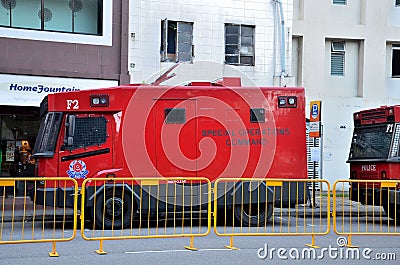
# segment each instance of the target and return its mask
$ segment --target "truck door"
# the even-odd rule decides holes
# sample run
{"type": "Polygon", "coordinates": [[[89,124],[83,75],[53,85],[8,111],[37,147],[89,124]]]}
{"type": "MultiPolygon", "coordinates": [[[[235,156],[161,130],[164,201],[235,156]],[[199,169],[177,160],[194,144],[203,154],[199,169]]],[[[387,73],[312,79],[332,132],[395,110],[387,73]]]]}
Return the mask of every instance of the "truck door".
{"type": "Polygon", "coordinates": [[[157,99],[153,113],[154,127],[154,140],[156,167],[158,172],[158,176],[171,177],[188,177],[197,175],[197,155],[198,157],[196,132],[197,130],[196,107],[196,100],[168,99],[157,99]]]}
{"type": "MultiPolygon", "coordinates": [[[[58,175],[61,177],[68,177],[76,179],[80,187],[85,178],[96,176],[102,177],[101,172],[113,167],[112,146],[113,131],[112,127],[114,123],[109,121],[108,117],[103,115],[71,114],[66,117],[64,134],[61,139],[64,139],[64,144],[60,147],[58,175]]],[[[59,196],[63,196],[63,183],[59,182],[59,196]]]]}

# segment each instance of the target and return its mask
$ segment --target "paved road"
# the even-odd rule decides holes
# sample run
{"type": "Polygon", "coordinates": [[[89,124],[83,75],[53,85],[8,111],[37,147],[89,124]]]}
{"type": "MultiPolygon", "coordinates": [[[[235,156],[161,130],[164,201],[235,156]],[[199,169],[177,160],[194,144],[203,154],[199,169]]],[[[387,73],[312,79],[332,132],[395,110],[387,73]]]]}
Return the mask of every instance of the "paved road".
{"type": "MultiPolygon", "coordinates": [[[[72,241],[57,244],[57,250],[61,257],[52,258],[47,255],[52,249],[52,243],[0,244],[0,265],[5,264],[60,264],[64,265],[95,264],[222,264],[336,264],[350,263],[355,264],[375,263],[398,264],[394,260],[378,261],[377,258],[400,259],[400,228],[382,214],[382,207],[364,208],[360,211],[359,205],[345,200],[337,201],[335,206],[337,219],[340,223],[336,227],[354,231],[371,231],[371,227],[377,227],[371,216],[379,217],[383,224],[377,223],[382,229],[389,228],[393,236],[353,236],[352,243],[360,248],[353,250],[338,246],[338,235],[332,232],[327,235],[315,237],[315,244],[322,248],[312,250],[304,245],[312,242],[311,236],[297,236],[292,233],[300,233],[305,229],[307,233],[316,229],[321,232],[327,230],[327,206],[321,197],[319,208],[314,209],[303,206],[293,209],[276,209],[273,218],[265,231],[269,233],[286,233],[291,229],[291,236],[255,236],[235,237],[233,245],[240,250],[230,250],[223,247],[230,244],[229,237],[218,236],[212,231],[208,236],[195,238],[194,245],[199,251],[188,251],[183,247],[190,244],[189,238],[105,240],[103,244],[103,250],[109,253],[105,255],[98,255],[94,251],[99,249],[100,245],[99,241],[85,241],[78,232],[77,237],[72,241]]],[[[1,222],[0,237],[3,241],[11,235],[10,231],[18,231],[24,226],[24,235],[13,233],[13,240],[20,236],[30,236],[33,230],[39,238],[49,238],[55,234],[69,239],[73,234],[72,226],[68,225],[54,228],[48,220],[43,224],[39,218],[33,227],[32,220],[27,220],[23,223],[1,222]]],[[[111,232],[85,230],[85,236],[98,235],[108,236],[111,232]]],[[[132,233],[154,233],[155,227],[139,230],[133,228],[132,233]]],[[[165,233],[171,233],[174,228],[168,227],[165,233]]],[[[221,233],[226,230],[222,227],[218,227],[217,231],[221,233]]],[[[339,242],[341,245],[346,238],[340,238],[339,242]]],[[[331,231],[333,230],[331,217],[331,231]]],[[[203,225],[200,230],[205,231],[203,225]]]]}
{"type": "Polygon", "coordinates": [[[47,252],[51,250],[51,243],[12,245],[0,245],[0,264],[68,264],[81,265],[94,264],[227,264],[311,264],[338,264],[349,263],[354,264],[377,263],[376,254],[396,254],[397,261],[384,261],[388,264],[397,264],[400,255],[400,236],[389,237],[353,236],[353,243],[359,246],[357,251],[360,255],[359,259],[354,259],[351,255],[346,259],[347,248],[339,247],[337,243],[338,236],[334,233],[321,237],[315,237],[315,243],[322,248],[315,250],[315,260],[311,249],[305,247],[306,243],[311,243],[311,236],[289,237],[280,237],[276,236],[266,237],[235,237],[234,244],[240,250],[229,250],[223,247],[229,244],[229,238],[216,236],[212,233],[206,237],[195,239],[194,244],[200,250],[196,251],[185,250],[183,246],[189,244],[189,238],[161,239],[143,239],[112,241],[104,241],[103,249],[109,253],[105,255],[99,255],[94,252],[100,245],[98,241],[85,241],[79,235],[74,241],[57,244],[57,250],[61,257],[53,258],[47,256],[47,252]],[[302,256],[303,249],[307,249],[304,260],[302,256]],[[268,249],[266,257],[264,249],[268,249]]]}

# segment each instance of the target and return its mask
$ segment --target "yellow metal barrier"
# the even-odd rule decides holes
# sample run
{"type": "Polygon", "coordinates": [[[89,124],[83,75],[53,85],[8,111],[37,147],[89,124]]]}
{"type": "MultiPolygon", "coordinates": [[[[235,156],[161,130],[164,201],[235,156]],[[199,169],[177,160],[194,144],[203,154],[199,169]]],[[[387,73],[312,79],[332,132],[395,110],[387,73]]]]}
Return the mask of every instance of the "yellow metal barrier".
{"type": "Polygon", "coordinates": [[[100,240],[100,248],[96,252],[100,254],[107,254],[103,249],[103,240],[137,239],[146,238],[161,238],[190,237],[190,245],[184,247],[195,251],[194,242],[194,237],[207,236],[211,229],[211,184],[207,178],[198,178],[100,178],[86,179],[82,185],[82,203],[81,216],[86,217],[81,219],[81,235],[86,240],[100,240]]]}
{"type": "Polygon", "coordinates": [[[51,256],[58,256],[56,249],[56,243],[70,241],[74,239],[76,235],[77,217],[77,183],[74,179],[68,178],[27,178],[20,177],[16,178],[0,178],[0,244],[36,243],[43,242],[52,242],[52,251],[48,253],[51,256]],[[72,222],[72,230],[70,227],[72,222]]]}
{"type": "Polygon", "coordinates": [[[348,247],[357,247],[352,245],[352,235],[400,235],[400,229],[395,225],[400,223],[400,203],[399,194],[396,190],[396,187],[400,186],[400,181],[386,180],[337,180],[333,186],[333,225],[335,233],[339,235],[344,235],[349,238],[345,244],[348,247]]]}
{"type": "Polygon", "coordinates": [[[216,181],[214,188],[214,229],[217,236],[230,236],[230,245],[225,247],[232,249],[236,249],[233,245],[234,236],[301,236],[312,235],[312,243],[306,245],[312,247],[316,247],[314,240],[315,235],[325,235],[329,233],[330,229],[330,192],[325,193],[321,191],[330,191],[330,186],[328,182],[324,180],[313,180],[309,179],[305,180],[295,179],[253,179],[223,178],[216,181]],[[306,204],[308,199],[309,205],[306,204]]]}

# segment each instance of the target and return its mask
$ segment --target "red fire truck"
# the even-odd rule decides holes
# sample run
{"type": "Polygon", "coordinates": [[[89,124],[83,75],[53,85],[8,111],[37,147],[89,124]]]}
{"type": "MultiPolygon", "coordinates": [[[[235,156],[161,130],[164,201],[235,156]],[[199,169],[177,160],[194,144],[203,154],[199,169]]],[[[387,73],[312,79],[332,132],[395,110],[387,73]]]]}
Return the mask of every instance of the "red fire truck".
{"type": "MultiPolygon", "coordinates": [[[[33,155],[37,160],[37,177],[74,177],[80,185],[85,178],[124,177],[207,177],[212,183],[219,178],[270,178],[303,179],[307,178],[305,116],[305,97],[303,88],[262,88],[238,86],[228,87],[223,83],[193,82],[188,85],[172,87],[148,85],[130,85],[108,88],[51,94],[46,97],[41,104],[42,121],[35,146],[33,155]]],[[[131,194],[126,194],[121,198],[97,200],[96,204],[119,202],[114,205],[94,205],[92,198],[96,195],[94,190],[87,190],[85,208],[98,207],[99,211],[112,209],[114,217],[106,226],[121,224],[127,222],[116,215],[124,200],[130,200],[133,196],[137,203],[133,211],[139,210],[139,200],[146,201],[147,192],[140,192],[138,187],[130,188],[131,194]]],[[[287,183],[272,196],[268,187],[268,196],[261,196],[257,199],[263,203],[282,205],[294,204],[305,200],[302,187],[292,188],[289,195],[289,187],[287,183]]],[[[248,201],[247,207],[235,205],[233,198],[223,204],[239,209],[234,214],[243,224],[258,225],[271,216],[273,207],[269,207],[268,213],[263,213],[264,219],[252,216],[249,212],[253,201],[248,201]]],[[[63,203],[63,187],[42,187],[38,185],[35,190],[35,202],[44,204],[63,203]],[[51,197],[51,192],[60,193],[60,200],[44,200],[44,193],[51,197]]],[[[106,196],[119,196],[117,191],[106,196]]],[[[141,212],[153,210],[141,208],[141,212]]],[[[72,206],[72,199],[66,204],[72,206]]]]}
{"type": "MultiPolygon", "coordinates": [[[[400,180],[400,155],[399,150],[400,128],[400,106],[381,106],[383,107],[373,109],[365,110],[354,113],[354,130],[349,154],[348,163],[350,163],[350,178],[357,180],[400,180]]],[[[395,218],[396,214],[400,217],[400,193],[399,186],[392,188],[382,188],[379,182],[353,182],[350,188],[350,196],[351,200],[360,202],[364,204],[370,204],[382,206],[389,217],[395,218]]]]}

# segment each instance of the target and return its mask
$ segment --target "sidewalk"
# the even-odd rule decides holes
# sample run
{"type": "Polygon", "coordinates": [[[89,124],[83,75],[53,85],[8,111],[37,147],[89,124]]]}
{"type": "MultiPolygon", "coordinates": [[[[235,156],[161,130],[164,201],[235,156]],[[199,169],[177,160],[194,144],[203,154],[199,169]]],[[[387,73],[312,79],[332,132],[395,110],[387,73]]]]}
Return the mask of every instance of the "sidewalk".
{"type": "MultiPolygon", "coordinates": [[[[387,216],[382,207],[378,206],[366,205],[353,201],[349,200],[349,197],[341,193],[336,198],[336,205],[334,205],[334,201],[332,195],[330,197],[330,206],[329,211],[331,217],[335,214],[339,217],[354,217],[377,216],[387,216]]],[[[328,217],[328,197],[326,193],[321,194],[323,195],[316,195],[315,201],[316,207],[311,207],[309,203],[305,205],[301,204],[293,208],[283,208],[282,211],[284,215],[296,215],[308,217],[314,216],[315,217],[328,217]]],[[[274,210],[276,215],[276,211],[280,212],[282,210],[279,208],[274,210]]]]}
{"type": "Polygon", "coordinates": [[[29,221],[35,218],[35,220],[51,220],[61,218],[64,216],[73,216],[73,209],[69,208],[57,208],[50,206],[34,205],[29,197],[17,197],[7,196],[9,197],[0,196],[0,222],[10,222],[13,220],[14,222],[29,221]]]}

